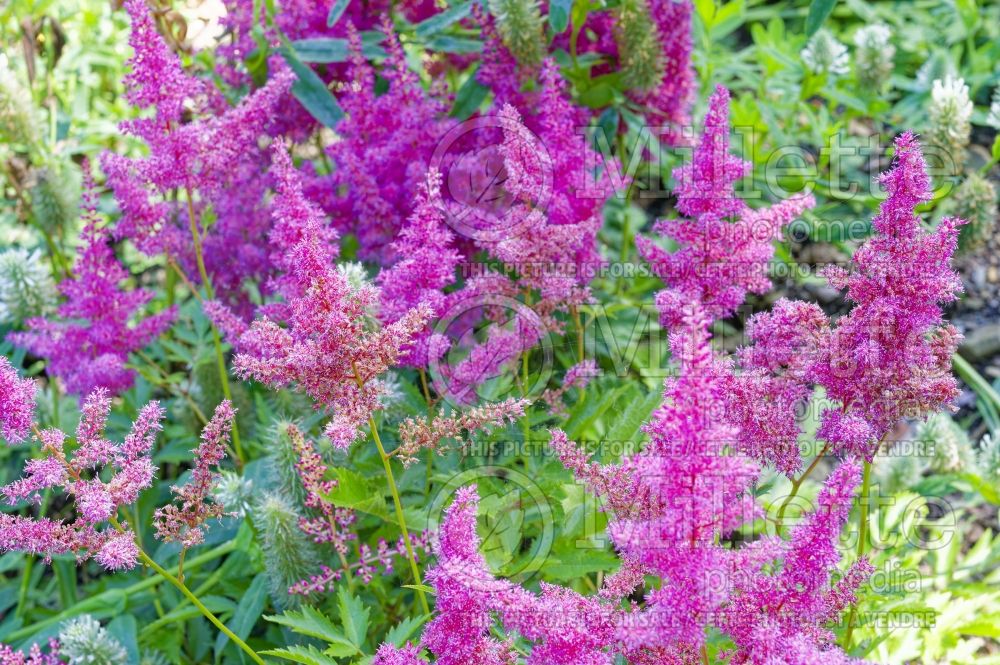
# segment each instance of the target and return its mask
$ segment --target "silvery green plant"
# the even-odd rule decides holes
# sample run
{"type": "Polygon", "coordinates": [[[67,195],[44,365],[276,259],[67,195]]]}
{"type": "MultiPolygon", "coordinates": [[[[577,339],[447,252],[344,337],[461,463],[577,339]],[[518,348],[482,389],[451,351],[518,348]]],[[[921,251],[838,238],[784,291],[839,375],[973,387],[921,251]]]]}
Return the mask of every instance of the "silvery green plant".
{"type": "Polygon", "coordinates": [[[0,54],[0,138],[7,142],[34,145],[38,140],[39,132],[30,92],[22,83],[18,75],[11,66],[6,54],[0,54]]]}
{"type": "Polygon", "coordinates": [[[972,171],[943,203],[942,209],[945,214],[961,217],[967,221],[959,233],[959,250],[970,251],[985,246],[995,232],[998,213],[997,192],[993,184],[978,173],[972,171]]]}
{"type": "Polygon", "coordinates": [[[96,620],[92,616],[85,614],[66,622],[59,633],[60,653],[67,661],[68,665],[121,665],[127,662],[127,654],[122,644],[115,638],[96,620]]]}
{"type": "Polygon", "coordinates": [[[34,218],[41,228],[52,235],[61,234],[62,230],[68,228],[79,215],[80,193],[79,175],[75,167],[68,160],[49,159],[46,163],[34,170],[34,183],[31,189],[31,207],[34,218]]]}
{"type": "Polygon", "coordinates": [[[948,52],[943,50],[934,50],[918,71],[915,80],[917,89],[924,92],[930,92],[935,81],[957,76],[958,72],[948,52]]]}
{"type": "Polygon", "coordinates": [[[893,71],[893,58],[895,54],[895,48],[890,42],[892,34],[889,28],[883,24],[872,24],[861,28],[854,34],[855,54],[854,64],[857,80],[861,85],[870,88],[876,92],[883,91],[893,71]]]}
{"type": "Polygon", "coordinates": [[[660,84],[664,74],[664,60],[663,49],[655,23],[651,17],[649,3],[645,0],[623,0],[618,10],[616,30],[616,41],[619,51],[623,84],[628,88],[648,91],[660,84]]]}
{"type": "Polygon", "coordinates": [[[239,518],[245,517],[251,509],[253,498],[253,482],[235,472],[227,470],[220,473],[213,491],[213,496],[216,502],[226,507],[226,512],[239,518]]]}
{"type": "Polygon", "coordinates": [[[930,144],[936,147],[947,160],[944,166],[953,174],[959,173],[965,161],[965,152],[970,140],[973,105],[969,96],[969,89],[963,79],[950,77],[935,80],[931,90],[931,100],[928,108],[929,124],[928,138],[930,144]]]}
{"type": "Polygon", "coordinates": [[[0,254],[0,324],[17,324],[33,317],[45,315],[53,309],[56,301],[56,288],[50,272],[38,253],[17,248],[9,250],[0,254]]]}
{"type": "Polygon", "coordinates": [[[992,95],[990,107],[986,120],[987,124],[995,129],[1000,130],[1000,84],[994,90],[992,95]]]}
{"type": "Polygon", "coordinates": [[[821,74],[828,73],[836,76],[847,73],[849,69],[849,56],[846,46],[834,37],[832,33],[822,28],[809,41],[806,46],[801,52],[801,56],[808,69],[815,74],[821,74]]]}
{"type": "Polygon", "coordinates": [[[520,64],[531,67],[540,64],[545,54],[543,24],[537,0],[489,0],[488,7],[496,22],[497,30],[504,43],[520,64]]]}
{"type": "Polygon", "coordinates": [[[291,499],[280,492],[267,492],[257,501],[252,509],[251,516],[258,533],[270,592],[275,604],[282,608],[297,604],[301,597],[288,594],[289,587],[314,573],[319,566],[319,561],[312,543],[299,526],[300,515],[291,499]]]}

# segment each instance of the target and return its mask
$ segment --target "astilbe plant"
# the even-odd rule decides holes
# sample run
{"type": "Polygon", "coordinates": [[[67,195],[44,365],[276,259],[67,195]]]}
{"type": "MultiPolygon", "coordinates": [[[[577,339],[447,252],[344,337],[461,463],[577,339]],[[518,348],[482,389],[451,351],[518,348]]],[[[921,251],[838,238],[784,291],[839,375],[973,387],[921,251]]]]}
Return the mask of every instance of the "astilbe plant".
{"type": "Polygon", "coordinates": [[[59,643],[56,638],[49,639],[47,652],[44,652],[42,647],[37,644],[31,646],[27,654],[16,650],[5,644],[0,644],[0,665],[68,665],[58,655],[59,643]]]}
{"type": "Polygon", "coordinates": [[[152,299],[153,293],[144,289],[124,290],[121,285],[130,275],[116,257],[109,243],[110,239],[98,216],[95,189],[88,177],[84,207],[84,228],[74,276],[63,281],[58,287],[65,298],[53,318],[34,317],[27,321],[27,331],[11,333],[8,338],[18,345],[47,360],[48,373],[61,379],[67,391],[82,397],[101,387],[117,394],[132,386],[135,372],[125,366],[129,353],[142,349],[165,330],[174,319],[174,310],[170,308],[146,317],[138,317],[137,313],[152,299]]]}

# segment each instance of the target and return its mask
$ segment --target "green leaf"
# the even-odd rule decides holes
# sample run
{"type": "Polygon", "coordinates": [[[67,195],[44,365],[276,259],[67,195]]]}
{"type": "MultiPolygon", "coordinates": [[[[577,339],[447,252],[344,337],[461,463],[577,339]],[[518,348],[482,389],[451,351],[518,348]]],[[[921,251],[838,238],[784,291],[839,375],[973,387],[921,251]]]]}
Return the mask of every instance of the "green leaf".
{"type": "Polygon", "coordinates": [[[314,118],[326,126],[331,128],[335,127],[344,114],[339,104],[320,77],[309,67],[298,58],[293,49],[283,46],[280,51],[285,60],[298,77],[298,81],[292,86],[292,93],[314,118]]]}
{"type": "Polygon", "coordinates": [[[813,0],[810,5],[805,24],[805,34],[810,37],[818,31],[824,22],[832,12],[836,4],[837,0],[813,0]]]}
{"type": "Polygon", "coordinates": [[[1000,134],[995,139],[991,149],[992,154],[992,158],[995,160],[1000,161],[1000,134]]]}
{"type": "Polygon", "coordinates": [[[430,615],[424,615],[416,617],[410,617],[404,620],[395,626],[385,635],[384,642],[392,644],[398,648],[402,648],[412,635],[429,619],[430,615]]]}
{"type": "Polygon", "coordinates": [[[330,11],[327,18],[327,26],[330,27],[334,26],[339,20],[347,9],[350,0],[337,0],[331,7],[330,11]]]}
{"type": "MultiPolygon", "coordinates": [[[[228,628],[243,641],[249,635],[254,625],[260,617],[267,599],[267,579],[266,574],[260,572],[253,580],[240,600],[232,617],[228,623],[228,628]]],[[[229,640],[228,636],[219,631],[215,644],[215,654],[219,656],[229,640]]]]}
{"type": "Polygon", "coordinates": [[[338,601],[341,623],[346,637],[356,646],[360,649],[365,641],[368,627],[370,608],[364,606],[359,598],[350,594],[345,587],[341,587],[338,592],[338,601]]]}
{"type": "Polygon", "coordinates": [[[454,36],[450,35],[440,35],[433,38],[427,42],[427,47],[431,50],[446,53],[466,54],[471,53],[480,53],[483,49],[483,44],[482,40],[454,36]]]}
{"type": "Polygon", "coordinates": [[[402,584],[403,588],[407,588],[420,591],[431,594],[435,594],[435,590],[431,587],[427,585],[423,584],[408,584],[403,586],[402,584]]]}
{"type": "Polygon", "coordinates": [[[297,633],[326,641],[333,647],[338,647],[346,651],[346,655],[361,653],[354,644],[335,626],[331,620],[316,609],[310,606],[303,606],[300,611],[290,610],[279,616],[265,616],[264,618],[270,622],[285,626],[297,633]]]}
{"type": "Polygon", "coordinates": [[[566,30],[569,24],[569,18],[573,4],[573,0],[552,0],[549,5],[549,15],[548,13],[549,24],[554,34],[560,34],[566,30]]]}
{"type": "Polygon", "coordinates": [[[338,507],[351,509],[375,515],[388,520],[392,520],[388,513],[384,497],[378,489],[373,488],[367,478],[352,470],[345,468],[333,468],[332,471],[337,481],[336,487],[322,497],[333,505],[338,507]]]}
{"type": "Polygon", "coordinates": [[[631,400],[625,410],[610,429],[604,438],[612,443],[619,442],[632,442],[637,443],[637,437],[641,427],[649,418],[652,413],[662,401],[662,396],[659,391],[654,390],[640,399],[631,400]]]}
{"type": "Polygon", "coordinates": [[[456,95],[455,101],[449,115],[459,120],[464,120],[470,117],[480,106],[490,91],[488,88],[479,83],[476,77],[476,70],[470,74],[468,78],[459,89],[456,95]]]}
{"type": "Polygon", "coordinates": [[[314,646],[310,645],[307,647],[297,645],[286,648],[282,648],[258,652],[262,655],[273,656],[304,665],[339,665],[335,659],[325,655],[314,646]]]}
{"type": "MultiPolygon", "coordinates": [[[[350,45],[346,39],[338,38],[315,38],[313,39],[303,39],[290,42],[296,55],[304,62],[315,63],[334,63],[345,62],[350,59],[350,45]]],[[[385,38],[384,34],[376,31],[361,32],[362,48],[362,55],[369,59],[381,58],[386,56],[385,50],[380,46],[380,42],[385,38]]]]}
{"type": "Polygon", "coordinates": [[[955,6],[961,20],[966,30],[967,35],[975,34],[975,30],[979,23],[980,15],[976,0],[955,0],[955,6]]]}
{"type": "Polygon", "coordinates": [[[415,33],[417,37],[426,38],[436,34],[453,24],[465,18],[470,14],[472,7],[472,2],[465,2],[454,6],[447,10],[434,15],[415,25],[415,33]]]}

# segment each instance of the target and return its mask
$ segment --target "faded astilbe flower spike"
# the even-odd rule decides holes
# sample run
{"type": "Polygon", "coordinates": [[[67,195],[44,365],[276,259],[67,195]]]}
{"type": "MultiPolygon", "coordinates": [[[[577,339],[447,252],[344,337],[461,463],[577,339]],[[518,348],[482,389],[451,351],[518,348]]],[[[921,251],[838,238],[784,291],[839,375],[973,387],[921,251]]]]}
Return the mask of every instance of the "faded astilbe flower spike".
{"type": "Polygon", "coordinates": [[[928,108],[929,126],[928,143],[939,151],[937,155],[939,161],[943,161],[945,172],[949,175],[955,175],[961,172],[966,159],[966,150],[970,141],[971,127],[970,122],[974,107],[969,95],[969,88],[963,79],[949,76],[941,80],[934,80],[931,92],[931,99],[928,108]]]}
{"type": "Polygon", "coordinates": [[[376,331],[367,330],[367,314],[378,300],[378,290],[368,285],[355,291],[333,264],[328,232],[319,211],[305,199],[283,142],[274,142],[277,195],[273,204],[275,219],[273,235],[289,236],[283,262],[287,270],[278,283],[285,302],[264,307],[263,314],[234,342],[238,350],[233,367],[240,376],[254,378],[274,388],[295,385],[313,399],[317,407],[333,416],[324,431],[336,447],[345,449],[362,436],[361,428],[380,406],[381,384],[378,378],[399,360],[403,348],[425,325],[430,313],[424,303],[376,331]],[[307,210],[308,214],[287,217],[286,210],[307,210]],[[291,236],[285,229],[295,228],[291,236]]]}
{"type": "Polygon", "coordinates": [[[153,294],[145,289],[123,290],[121,285],[130,275],[115,256],[105,229],[101,228],[97,212],[96,190],[85,166],[84,227],[74,277],[64,280],[59,287],[66,300],[57,310],[58,318],[32,318],[27,321],[28,331],[9,334],[11,341],[48,361],[47,372],[62,379],[67,392],[83,397],[102,387],[117,395],[132,386],[135,371],[124,367],[129,353],[143,348],[167,328],[175,317],[175,310],[170,308],[132,323],[137,317],[137,312],[152,299],[153,294]]]}
{"type": "Polygon", "coordinates": [[[545,53],[545,38],[542,18],[537,0],[489,0],[488,4],[489,10],[495,21],[497,31],[501,37],[504,44],[516,58],[519,64],[529,68],[537,67],[541,62],[545,53]]]}
{"type": "Polygon", "coordinates": [[[468,436],[512,423],[523,416],[528,400],[511,398],[502,402],[477,406],[455,415],[437,415],[433,419],[425,418],[418,419],[408,418],[399,425],[400,446],[392,452],[406,465],[413,463],[422,449],[439,451],[443,442],[447,440],[461,440],[463,433],[468,436]]]}
{"type": "Polygon", "coordinates": [[[278,607],[287,607],[297,604],[299,597],[288,593],[290,588],[313,573],[319,565],[319,558],[313,544],[300,527],[302,517],[290,499],[280,492],[266,492],[252,507],[250,515],[257,530],[264,561],[264,571],[267,576],[270,595],[278,607]]]}
{"type": "Polygon", "coordinates": [[[959,236],[959,248],[963,251],[970,251],[986,246],[996,232],[997,220],[1000,215],[997,200],[997,190],[991,181],[976,172],[971,172],[943,203],[941,209],[945,214],[967,220],[966,224],[961,228],[959,236]]]}
{"type": "Polygon", "coordinates": [[[600,371],[596,361],[592,359],[588,359],[575,364],[567,370],[559,386],[553,389],[545,389],[540,398],[548,407],[552,415],[561,416],[566,414],[566,406],[562,397],[570,390],[575,388],[582,391],[600,371]]]}
{"type": "Polygon", "coordinates": [[[665,66],[663,48],[647,0],[624,0],[617,9],[616,37],[623,83],[626,87],[640,91],[649,91],[662,81],[665,66]]]}
{"type": "Polygon", "coordinates": [[[801,52],[802,59],[810,71],[816,74],[830,74],[835,76],[848,73],[849,67],[849,56],[846,46],[842,43],[827,29],[820,29],[809,41],[806,46],[801,52]]]}
{"type": "Polygon", "coordinates": [[[166,542],[178,542],[184,550],[199,545],[204,541],[204,525],[208,520],[221,517],[226,507],[210,499],[218,474],[215,470],[225,457],[235,411],[229,401],[223,401],[216,408],[212,417],[201,433],[201,442],[193,452],[195,457],[191,478],[185,485],[170,488],[179,501],[157,509],[154,514],[153,523],[157,538],[166,542]]]}
{"type": "Polygon", "coordinates": [[[861,85],[877,93],[882,91],[888,82],[893,70],[894,64],[893,59],[896,50],[890,41],[892,33],[889,27],[884,24],[877,23],[860,27],[854,36],[855,52],[854,64],[856,77],[861,85]]]}
{"type": "Polygon", "coordinates": [[[130,432],[120,445],[104,438],[103,431],[110,408],[109,392],[99,388],[84,401],[76,436],[78,446],[72,458],[64,447],[65,433],[54,429],[39,431],[38,436],[44,456],[26,462],[24,477],[0,489],[10,506],[25,501],[39,503],[43,490],[60,487],[72,498],[77,517],[73,522],[0,514],[0,550],[29,552],[49,559],[56,554],[74,553],[80,561],[92,557],[107,570],[129,569],[136,565],[139,553],[134,534],[128,529],[97,528],[113,520],[119,508],[134,503],[142,490],[151,485],[156,470],[151,461],[151,451],[165,411],[154,401],[142,408],[130,432]],[[110,469],[110,479],[106,482],[101,479],[101,469],[110,469]]]}
{"type": "Polygon", "coordinates": [[[8,444],[16,444],[22,442],[30,432],[35,418],[35,396],[37,389],[34,379],[21,379],[16,370],[6,357],[0,357],[0,432],[8,444]]]}

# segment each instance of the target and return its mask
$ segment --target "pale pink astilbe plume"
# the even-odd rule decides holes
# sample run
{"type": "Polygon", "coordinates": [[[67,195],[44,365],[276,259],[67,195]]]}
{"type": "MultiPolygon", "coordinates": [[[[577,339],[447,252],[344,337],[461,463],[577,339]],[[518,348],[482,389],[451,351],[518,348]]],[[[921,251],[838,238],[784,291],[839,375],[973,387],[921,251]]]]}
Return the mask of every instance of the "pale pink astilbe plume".
{"type": "Polygon", "coordinates": [[[337,481],[324,478],[328,468],[321,456],[298,428],[290,424],[286,431],[293,450],[297,457],[295,466],[305,491],[304,506],[315,513],[315,517],[304,517],[299,520],[299,527],[317,543],[329,543],[333,549],[343,556],[348,555],[348,542],[357,537],[349,529],[356,519],[353,510],[336,507],[323,497],[337,488],[337,481]]]}
{"type": "Polygon", "coordinates": [[[585,389],[592,379],[600,373],[599,367],[594,359],[588,359],[575,364],[567,370],[560,385],[553,389],[546,389],[542,394],[540,399],[547,405],[552,415],[566,415],[566,406],[563,401],[563,396],[570,390],[575,388],[581,390],[585,389]]]}
{"type": "Polygon", "coordinates": [[[61,645],[56,638],[50,638],[48,642],[48,653],[43,652],[42,647],[36,643],[31,646],[27,654],[15,650],[9,645],[0,643],[0,665],[68,665],[57,656],[61,645]]]}
{"type": "Polygon", "coordinates": [[[414,208],[414,194],[425,180],[429,162],[440,138],[445,133],[444,104],[422,90],[419,79],[408,67],[396,34],[387,19],[383,23],[388,54],[380,73],[389,83],[388,92],[376,95],[374,71],[362,54],[360,37],[352,25],[347,29],[352,52],[350,78],[354,83],[339,97],[347,116],[337,124],[338,140],[326,149],[336,167],[327,187],[338,193],[328,209],[339,230],[357,233],[361,258],[378,260],[385,264],[391,263],[394,253],[390,245],[414,208]]]}
{"type": "Polygon", "coordinates": [[[739,430],[735,444],[743,453],[790,476],[801,468],[801,459],[798,443],[800,428],[797,416],[802,406],[811,398],[815,375],[813,368],[820,346],[829,330],[828,319],[820,307],[812,303],[779,299],[769,311],[754,315],[747,321],[746,334],[752,344],[739,349],[738,354],[743,372],[733,377],[727,399],[727,417],[739,430]]]}
{"type": "Polygon", "coordinates": [[[95,191],[87,169],[85,169],[87,183],[84,204],[85,225],[81,236],[83,244],[79,250],[73,277],[64,280],[59,287],[66,300],[57,310],[57,319],[34,318],[27,321],[28,331],[9,334],[11,342],[48,361],[47,372],[62,379],[67,392],[83,396],[103,387],[115,395],[132,387],[135,372],[125,367],[129,353],[142,349],[170,326],[176,311],[171,308],[141,319],[138,313],[152,298],[152,292],[142,289],[123,290],[120,285],[130,276],[110,247],[107,231],[101,227],[96,210],[95,191]]]}
{"type": "MultiPolygon", "coordinates": [[[[320,565],[318,573],[297,582],[288,589],[289,594],[303,595],[320,594],[334,591],[337,583],[344,576],[345,568],[351,571],[354,579],[359,579],[366,584],[370,584],[376,575],[391,575],[396,568],[396,560],[406,560],[409,556],[404,540],[401,536],[396,542],[391,544],[383,539],[379,539],[375,552],[369,545],[362,543],[358,545],[358,556],[353,562],[345,560],[345,564],[340,568],[332,568],[326,565],[320,565]]],[[[411,545],[415,560],[419,563],[422,552],[430,552],[430,533],[411,534],[411,545]]]]}
{"type": "Polygon", "coordinates": [[[941,305],[955,300],[962,289],[960,278],[949,265],[956,247],[958,228],[965,221],[944,217],[933,232],[924,231],[914,208],[931,199],[930,181],[917,139],[909,131],[896,138],[894,167],[879,178],[888,195],[873,220],[874,234],[854,255],[851,272],[837,266],[825,270],[831,285],[847,290],[847,299],[855,305],[849,314],[839,320],[825,340],[815,369],[828,396],[843,406],[826,410],[818,436],[829,442],[835,452],[854,453],[872,460],[880,441],[902,417],[922,417],[952,403],[959,391],[951,370],[951,359],[962,336],[952,325],[943,323],[941,305]]]}
{"type": "Polygon", "coordinates": [[[530,404],[528,400],[511,398],[502,402],[480,405],[454,415],[436,415],[433,419],[425,418],[418,419],[406,418],[399,426],[400,445],[394,452],[405,465],[414,462],[421,449],[440,450],[443,442],[447,440],[462,440],[463,434],[470,437],[481,432],[488,432],[495,427],[505,426],[524,416],[524,410],[530,404]]]}
{"type": "Polygon", "coordinates": [[[21,379],[16,370],[6,357],[0,357],[0,432],[9,445],[20,443],[29,435],[34,420],[36,384],[33,379],[21,379]]]}
{"type": "Polygon", "coordinates": [[[533,645],[526,661],[530,665],[610,665],[614,660],[615,648],[614,623],[618,611],[598,597],[584,597],[570,590],[542,583],[541,594],[535,594],[504,580],[494,578],[478,549],[480,542],[476,530],[478,495],[474,487],[459,489],[441,525],[437,550],[439,563],[428,572],[428,579],[435,587],[438,613],[425,630],[421,643],[444,665],[505,665],[517,662],[517,655],[510,640],[502,642],[490,636],[493,612],[498,616],[504,630],[515,631],[533,645]]]}
{"type": "Polygon", "coordinates": [[[675,170],[677,207],[688,219],[662,220],[654,227],[658,232],[675,240],[681,247],[674,253],[667,252],[647,238],[637,238],[637,248],[655,274],[662,278],[668,288],[657,295],[657,302],[664,324],[671,328],[677,324],[683,304],[692,301],[701,303],[708,317],[713,320],[731,315],[750,293],[764,293],[770,288],[766,265],[773,255],[773,241],[781,237],[782,228],[815,203],[811,195],[797,195],[770,207],[753,210],[736,195],[735,183],[748,173],[751,165],[729,153],[728,91],[720,85],[711,97],[703,134],[694,152],[692,162],[675,170]]]}
{"type": "MultiPolygon", "coordinates": [[[[332,415],[325,432],[337,448],[346,448],[362,436],[361,429],[379,406],[384,389],[378,377],[399,361],[402,350],[413,336],[424,329],[430,312],[424,303],[394,321],[374,331],[366,329],[367,314],[378,303],[378,290],[367,284],[356,290],[332,263],[331,237],[318,210],[306,201],[289,159],[278,159],[273,167],[278,188],[272,208],[280,241],[289,243],[281,261],[288,271],[277,281],[284,302],[268,306],[235,343],[238,350],[233,367],[240,376],[253,378],[275,388],[295,385],[313,399],[317,407],[332,415]],[[284,216],[294,210],[294,218],[284,216]]],[[[277,141],[274,150],[280,155],[286,147],[277,141]]]]}
{"type": "Polygon", "coordinates": [[[790,541],[778,543],[780,561],[770,565],[763,561],[745,561],[738,574],[733,576],[731,601],[719,614],[719,626],[736,644],[730,662],[735,664],[777,662],[799,665],[818,663],[849,663],[860,662],[848,657],[833,644],[833,635],[826,627],[846,605],[854,602],[853,590],[874,570],[866,558],[858,561],[839,582],[833,584],[831,575],[841,558],[838,548],[839,535],[850,514],[854,491],[860,479],[860,467],[856,462],[846,461],[831,473],[817,499],[815,511],[793,529],[790,541]]]}
{"type": "Polygon", "coordinates": [[[152,449],[165,411],[154,401],[142,408],[129,433],[121,445],[105,439],[104,429],[110,406],[109,392],[99,388],[84,401],[77,436],[78,447],[71,458],[64,446],[65,434],[58,430],[45,430],[38,433],[44,457],[26,462],[24,477],[0,489],[9,504],[16,505],[21,501],[40,502],[42,491],[61,487],[72,500],[78,517],[71,522],[7,515],[0,516],[0,550],[31,552],[49,559],[54,555],[74,553],[80,561],[93,556],[107,570],[129,569],[135,566],[139,555],[134,534],[127,528],[121,532],[111,528],[99,532],[98,527],[114,518],[120,508],[135,503],[141,491],[151,486],[156,470],[151,461],[152,449]],[[100,478],[111,476],[106,483],[100,478]]]}
{"type": "MultiPolygon", "coordinates": [[[[443,290],[455,282],[457,268],[463,256],[454,247],[454,237],[445,222],[440,190],[442,176],[433,168],[427,175],[427,181],[421,188],[416,207],[405,223],[391,246],[392,254],[398,259],[391,267],[383,268],[375,282],[381,287],[380,300],[380,319],[386,323],[393,323],[401,319],[414,307],[425,303],[432,317],[440,317],[446,311],[447,297],[443,290]]],[[[432,333],[429,327],[415,335],[410,345],[404,349],[399,364],[422,369],[428,365],[432,333]]]]}
{"type": "Polygon", "coordinates": [[[154,514],[153,521],[157,538],[166,542],[178,542],[185,549],[204,543],[204,524],[209,520],[223,516],[225,507],[210,499],[218,473],[216,469],[225,457],[235,411],[227,399],[217,406],[213,415],[202,431],[199,446],[194,450],[195,460],[190,480],[183,486],[174,486],[170,488],[179,501],[157,509],[154,514]]]}

